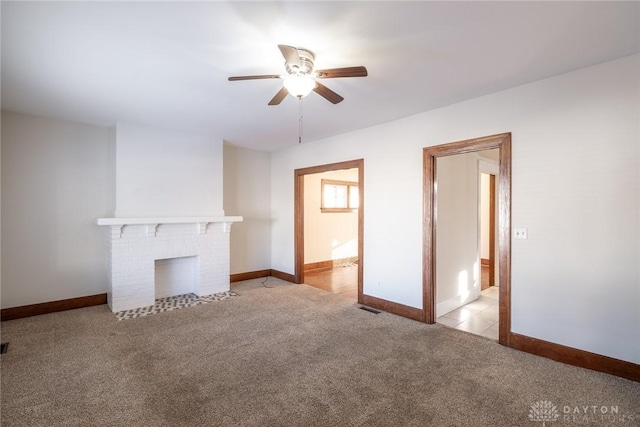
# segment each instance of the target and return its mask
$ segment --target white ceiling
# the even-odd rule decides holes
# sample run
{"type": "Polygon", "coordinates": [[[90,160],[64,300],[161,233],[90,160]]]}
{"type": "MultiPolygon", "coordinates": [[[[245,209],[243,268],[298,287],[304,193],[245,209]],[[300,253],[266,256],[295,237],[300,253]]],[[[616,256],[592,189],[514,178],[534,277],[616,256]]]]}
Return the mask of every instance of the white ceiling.
{"type": "Polygon", "coordinates": [[[276,44],[287,44],[315,51],[317,69],[361,65],[368,67],[369,77],[322,80],[346,99],[335,106],[314,93],[304,99],[304,143],[384,122],[640,52],[640,2],[74,2],[1,2],[2,64],[2,108],[6,110],[105,125],[123,121],[214,136],[240,146],[270,151],[298,143],[298,101],[289,96],[278,106],[266,105],[280,88],[281,80],[227,81],[229,75],[282,74],[285,64],[276,44]]]}

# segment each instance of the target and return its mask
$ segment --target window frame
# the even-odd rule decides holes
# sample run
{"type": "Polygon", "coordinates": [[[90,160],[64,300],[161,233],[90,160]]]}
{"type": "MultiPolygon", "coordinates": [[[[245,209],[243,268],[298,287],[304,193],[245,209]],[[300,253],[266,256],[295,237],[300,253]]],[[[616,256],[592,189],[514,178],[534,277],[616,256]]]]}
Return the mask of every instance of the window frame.
{"type": "Polygon", "coordinates": [[[329,179],[321,179],[321,194],[320,209],[322,213],[348,213],[357,211],[359,207],[351,207],[351,191],[354,186],[359,192],[359,186],[358,182],[348,181],[329,179]],[[347,194],[346,198],[347,206],[345,207],[325,207],[325,185],[340,186],[344,186],[347,190],[347,194]]]}

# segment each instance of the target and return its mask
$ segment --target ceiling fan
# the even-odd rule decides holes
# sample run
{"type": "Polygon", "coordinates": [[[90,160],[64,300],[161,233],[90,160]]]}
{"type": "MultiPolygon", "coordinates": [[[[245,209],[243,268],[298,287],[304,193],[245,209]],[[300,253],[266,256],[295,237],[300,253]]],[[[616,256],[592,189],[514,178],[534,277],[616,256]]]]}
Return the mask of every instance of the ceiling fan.
{"type": "Polygon", "coordinates": [[[315,79],[350,77],[364,77],[368,75],[367,70],[364,66],[359,66],[318,70],[314,71],[314,54],[308,50],[285,45],[277,45],[285,59],[286,75],[257,75],[228,77],[229,81],[268,79],[283,79],[283,86],[267,105],[279,105],[288,93],[300,99],[307,96],[312,90],[334,104],[341,102],[344,98],[315,79]]]}

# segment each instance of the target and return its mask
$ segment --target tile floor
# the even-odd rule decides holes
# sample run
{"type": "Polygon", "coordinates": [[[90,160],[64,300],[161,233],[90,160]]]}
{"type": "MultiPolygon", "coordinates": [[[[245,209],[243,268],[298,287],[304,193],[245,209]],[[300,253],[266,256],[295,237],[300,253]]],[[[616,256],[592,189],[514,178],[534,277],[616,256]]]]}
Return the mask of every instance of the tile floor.
{"type": "MultiPolygon", "coordinates": [[[[492,286],[482,291],[478,299],[462,307],[437,318],[437,322],[446,326],[480,335],[494,340],[498,340],[498,287],[492,286]]],[[[350,298],[357,299],[357,266],[336,268],[331,270],[309,273],[305,273],[305,284],[327,291],[345,296],[350,298]]]]}
{"type": "Polygon", "coordinates": [[[199,297],[194,294],[186,294],[156,299],[154,305],[130,310],[122,311],[114,313],[118,320],[126,320],[174,310],[208,303],[216,301],[222,301],[230,298],[239,296],[239,294],[233,291],[227,291],[220,293],[199,297]]]}
{"type": "Polygon", "coordinates": [[[483,291],[478,299],[442,316],[437,318],[437,323],[457,329],[469,332],[496,340],[498,339],[498,287],[492,286],[483,291]]]}

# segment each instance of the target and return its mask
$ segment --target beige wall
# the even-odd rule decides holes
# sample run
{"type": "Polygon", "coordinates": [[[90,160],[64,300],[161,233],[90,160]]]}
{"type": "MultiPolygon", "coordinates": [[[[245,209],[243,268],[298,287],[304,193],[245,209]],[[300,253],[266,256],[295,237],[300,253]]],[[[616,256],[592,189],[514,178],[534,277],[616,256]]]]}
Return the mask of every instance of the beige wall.
{"type": "Polygon", "coordinates": [[[160,129],[128,123],[118,123],[116,127],[116,196],[115,217],[176,217],[223,216],[223,140],[210,137],[160,129]]]}
{"type": "Polygon", "coordinates": [[[105,293],[109,283],[105,229],[96,225],[96,219],[113,215],[115,195],[114,161],[115,157],[115,140],[112,130],[102,127],[6,112],[2,112],[1,156],[2,200],[2,243],[1,294],[2,308],[12,307],[105,293]]]}
{"type": "Polygon", "coordinates": [[[238,215],[243,216],[243,222],[233,224],[230,236],[230,273],[235,274],[270,269],[270,244],[270,153],[266,152],[235,147],[225,143],[224,148],[224,188],[223,207],[226,215],[238,215]]]}
{"type": "Polygon", "coordinates": [[[358,215],[357,211],[345,213],[324,213],[320,212],[321,200],[321,180],[325,179],[358,182],[358,169],[341,170],[315,174],[305,175],[304,190],[304,256],[305,264],[357,256],[358,220],[358,215]]]}
{"type": "Polygon", "coordinates": [[[480,194],[480,226],[481,258],[485,259],[489,259],[489,246],[490,238],[489,240],[490,218],[489,214],[490,212],[490,175],[485,173],[481,173],[480,194]]]}
{"type": "Polygon", "coordinates": [[[457,308],[478,297],[480,290],[478,234],[478,155],[473,153],[436,158],[437,204],[436,251],[436,280],[437,314],[439,316],[457,308]]]}

